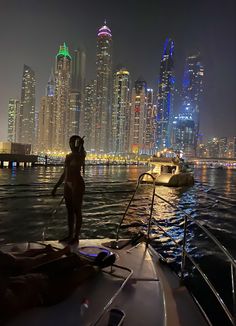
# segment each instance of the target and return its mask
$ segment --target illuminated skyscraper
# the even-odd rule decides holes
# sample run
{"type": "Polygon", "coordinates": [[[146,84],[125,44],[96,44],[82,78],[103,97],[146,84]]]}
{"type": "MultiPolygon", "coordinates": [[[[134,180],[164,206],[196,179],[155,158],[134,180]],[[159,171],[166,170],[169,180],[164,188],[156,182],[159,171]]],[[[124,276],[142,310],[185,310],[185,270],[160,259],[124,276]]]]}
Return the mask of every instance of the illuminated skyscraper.
{"type": "Polygon", "coordinates": [[[87,84],[85,88],[84,109],[84,131],[83,135],[85,136],[84,142],[85,140],[85,148],[90,151],[94,151],[94,149],[91,144],[95,144],[95,126],[96,120],[95,122],[96,114],[96,80],[92,80],[89,84],[87,84]]]}
{"type": "Polygon", "coordinates": [[[71,62],[72,60],[67,47],[65,43],[61,45],[58,53],[56,57],[55,72],[55,103],[54,107],[53,128],[53,149],[59,151],[66,151],[68,148],[68,144],[70,128],[69,129],[70,115],[70,101],[71,79],[71,62]]]}
{"type": "Polygon", "coordinates": [[[79,134],[79,123],[81,116],[81,111],[82,105],[79,93],[72,91],[70,94],[69,102],[70,106],[69,104],[68,124],[68,138],[72,136],[72,135],[79,134]]]}
{"type": "Polygon", "coordinates": [[[180,114],[173,119],[172,136],[172,144],[174,151],[178,153],[182,152],[187,157],[195,156],[194,145],[194,138],[195,132],[194,134],[195,126],[194,122],[191,117],[192,116],[188,116],[185,114],[180,114]]]}
{"type": "Polygon", "coordinates": [[[203,85],[204,69],[201,60],[200,53],[189,56],[186,60],[183,82],[183,113],[191,115],[193,120],[195,124],[195,134],[194,147],[196,151],[198,137],[199,133],[199,109],[201,101],[203,90],[203,85]]]}
{"type": "Polygon", "coordinates": [[[17,140],[17,122],[19,114],[20,107],[20,103],[19,100],[14,99],[10,99],[9,101],[8,108],[8,141],[12,142],[16,142],[17,140]]]}
{"type": "Polygon", "coordinates": [[[166,39],[163,54],[161,60],[160,71],[160,75],[158,83],[157,102],[157,112],[156,121],[157,125],[156,136],[156,146],[159,151],[170,146],[171,130],[171,120],[173,112],[173,103],[174,81],[174,71],[173,73],[174,66],[174,62],[173,58],[174,52],[174,42],[170,39],[166,39]]]}
{"type": "Polygon", "coordinates": [[[84,133],[84,102],[85,80],[86,59],[86,55],[84,51],[80,49],[76,49],[73,54],[72,65],[72,79],[70,103],[70,110],[72,110],[75,114],[76,110],[77,112],[75,116],[77,120],[78,118],[78,127],[75,128],[76,122],[74,119],[72,123],[75,133],[80,133],[82,136],[84,133]]]}
{"type": "Polygon", "coordinates": [[[24,64],[22,81],[21,96],[20,114],[19,119],[19,142],[27,144],[31,144],[33,146],[35,142],[35,85],[35,74],[33,70],[28,66],[24,64]]]}
{"type": "Polygon", "coordinates": [[[129,151],[129,134],[130,112],[130,75],[127,69],[123,68],[114,73],[113,86],[113,94],[112,117],[112,130],[111,134],[112,144],[112,151],[116,153],[124,153],[129,151]]]}
{"type": "Polygon", "coordinates": [[[153,89],[147,89],[147,103],[146,107],[144,123],[145,123],[144,130],[144,147],[143,152],[150,155],[154,153],[155,143],[154,144],[155,136],[155,115],[154,98],[153,89]]]}
{"type": "Polygon", "coordinates": [[[55,81],[53,73],[51,73],[46,89],[46,94],[45,96],[41,98],[38,122],[38,129],[37,148],[38,152],[42,152],[45,153],[53,150],[53,132],[54,128],[53,123],[55,102],[54,101],[55,85],[55,81]]]}
{"type": "Polygon", "coordinates": [[[130,152],[139,154],[143,152],[144,148],[144,144],[145,122],[144,124],[145,119],[145,115],[147,107],[147,86],[145,81],[139,80],[135,82],[135,86],[132,91],[131,107],[130,128],[130,152]]]}
{"type": "Polygon", "coordinates": [[[111,128],[111,85],[112,63],[112,37],[111,30],[107,27],[105,22],[103,26],[99,29],[97,37],[97,52],[96,57],[97,79],[97,88],[96,119],[95,131],[96,133],[94,148],[97,153],[109,152],[110,148],[110,144],[109,142],[111,138],[110,136],[111,128]]]}

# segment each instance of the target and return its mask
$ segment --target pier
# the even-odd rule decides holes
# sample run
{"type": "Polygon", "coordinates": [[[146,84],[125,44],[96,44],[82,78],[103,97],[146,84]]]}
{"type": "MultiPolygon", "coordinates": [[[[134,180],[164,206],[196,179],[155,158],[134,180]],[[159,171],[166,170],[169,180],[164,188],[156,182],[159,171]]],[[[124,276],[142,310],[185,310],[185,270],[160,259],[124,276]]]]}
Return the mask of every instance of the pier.
{"type": "Polygon", "coordinates": [[[12,168],[14,166],[18,167],[21,165],[25,166],[23,167],[30,166],[34,166],[35,164],[38,160],[38,156],[37,155],[21,154],[14,154],[0,153],[0,168],[2,168],[6,165],[3,163],[7,163],[8,168],[12,168]]]}

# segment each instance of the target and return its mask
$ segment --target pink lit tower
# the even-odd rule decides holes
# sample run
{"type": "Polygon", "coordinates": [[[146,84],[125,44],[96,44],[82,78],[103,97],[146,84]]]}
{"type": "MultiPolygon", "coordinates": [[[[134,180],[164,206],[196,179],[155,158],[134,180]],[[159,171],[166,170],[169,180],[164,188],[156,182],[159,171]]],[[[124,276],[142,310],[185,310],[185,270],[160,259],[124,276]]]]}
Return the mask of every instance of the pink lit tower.
{"type": "Polygon", "coordinates": [[[92,135],[92,144],[93,150],[97,153],[106,153],[110,151],[111,141],[110,132],[111,134],[111,93],[112,71],[112,36],[110,28],[106,24],[106,20],[103,26],[98,30],[97,39],[97,48],[96,61],[97,77],[96,104],[94,121],[91,123],[94,123],[94,135],[92,135]]]}

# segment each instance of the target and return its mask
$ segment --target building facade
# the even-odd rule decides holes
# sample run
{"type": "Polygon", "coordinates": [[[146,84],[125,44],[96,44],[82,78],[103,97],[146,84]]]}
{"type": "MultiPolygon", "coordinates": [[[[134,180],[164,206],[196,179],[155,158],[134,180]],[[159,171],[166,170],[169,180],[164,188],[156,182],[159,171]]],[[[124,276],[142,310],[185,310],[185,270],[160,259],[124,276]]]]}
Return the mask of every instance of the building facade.
{"type": "Polygon", "coordinates": [[[53,132],[54,128],[53,124],[54,116],[55,110],[54,112],[55,103],[54,99],[55,89],[55,82],[53,73],[51,73],[51,75],[47,84],[46,90],[46,94],[45,96],[41,98],[40,104],[40,108],[38,118],[38,124],[37,147],[37,151],[39,152],[46,153],[53,152],[53,132]]]}
{"type": "Polygon", "coordinates": [[[111,134],[112,144],[112,152],[117,153],[127,153],[129,149],[129,138],[130,116],[130,75],[126,68],[122,68],[114,73],[113,84],[113,89],[112,122],[111,134]]]}
{"type": "Polygon", "coordinates": [[[110,144],[111,120],[111,98],[112,64],[112,36],[111,31],[105,22],[104,26],[99,29],[97,36],[97,47],[96,62],[97,78],[96,111],[95,138],[95,142],[92,146],[97,153],[105,153],[110,151],[111,143],[110,144]]]}
{"type": "Polygon", "coordinates": [[[78,121],[78,126],[77,133],[81,133],[79,134],[83,136],[84,134],[84,99],[85,85],[86,63],[86,56],[85,52],[81,49],[80,50],[79,48],[74,51],[72,61],[72,77],[71,92],[72,94],[70,100],[70,110],[73,106],[73,108],[77,107],[78,109],[79,114],[77,115],[78,121]]]}
{"type": "Polygon", "coordinates": [[[71,81],[71,65],[72,59],[69,53],[68,48],[65,43],[61,45],[58,53],[56,57],[55,70],[55,89],[54,104],[53,127],[53,148],[54,150],[63,152],[68,150],[68,146],[70,127],[69,129],[70,115],[70,103],[71,81]]]}
{"type": "Polygon", "coordinates": [[[36,138],[35,131],[35,74],[33,70],[28,66],[24,64],[21,92],[21,99],[20,110],[19,121],[18,140],[20,143],[31,144],[33,148],[35,142],[35,136],[36,138]]]}
{"type": "Polygon", "coordinates": [[[186,59],[185,66],[183,82],[183,113],[190,115],[195,125],[194,149],[196,153],[196,150],[199,136],[200,116],[200,108],[203,90],[203,85],[204,69],[201,61],[200,52],[187,57],[186,59]]]}
{"type": "Polygon", "coordinates": [[[145,122],[145,118],[147,106],[147,87],[146,82],[138,79],[135,83],[135,87],[132,90],[131,104],[130,125],[130,133],[129,148],[129,152],[137,154],[143,153],[144,149],[144,144],[145,122]]]}
{"type": "Polygon", "coordinates": [[[18,123],[20,111],[20,104],[19,100],[15,99],[10,99],[8,105],[8,141],[11,142],[16,142],[17,140],[17,135],[18,123]]]}
{"type": "Polygon", "coordinates": [[[195,134],[195,126],[194,122],[191,117],[192,116],[188,116],[185,114],[180,114],[173,119],[172,134],[172,146],[175,152],[180,153],[184,153],[185,157],[190,157],[195,156],[194,146],[195,134]]]}
{"type": "Polygon", "coordinates": [[[95,148],[93,147],[95,143],[95,133],[96,127],[95,129],[96,123],[96,80],[92,80],[91,82],[87,84],[85,88],[84,109],[84,133],[85,139],[84,137],[85,146],[86,150],[90,151],[95,152],[95,148]]]}
{"type": "Polygon", "coordinates": [[[156,123],[157,127],[156,134],[156,146],[157,150],[162,150],[162,149],[170,147],[171,143],[171,122],[173,111],[173,107],[174,85],[175,82],[174,77],[174,43],[171,39],[167,39],[165,42],[163,54],[161,60],[160,71],[160,75],[158,83],[157,100],[157,110],[156,123]]]}
{"type": "Polygon", "coordinates": [[[156,128],[155,119],[155,115],[156,115],[154,103],[154,94],[153,89],[148,88],[147,91],[147,103],[146,107],[144,123],[145,123],[144,130],[144,147],[143,152],[146,154],[150,155],[154,154],[155,144],[155,126],[156,128]]]}

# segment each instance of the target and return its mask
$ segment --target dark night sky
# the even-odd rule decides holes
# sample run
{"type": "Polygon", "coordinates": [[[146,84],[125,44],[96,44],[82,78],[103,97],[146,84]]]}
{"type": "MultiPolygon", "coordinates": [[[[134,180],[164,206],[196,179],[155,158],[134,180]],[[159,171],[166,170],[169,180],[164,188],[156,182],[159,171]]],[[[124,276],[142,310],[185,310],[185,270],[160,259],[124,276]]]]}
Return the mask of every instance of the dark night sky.
{"type": "Polygon", "coordinates": [[[66,41],[71,49],[82,45],[87,53],[87,79],[95,78],[96,33],[106,17],[108,26],[112,29],[113,39],[113,59],[114,65],[121,63],[131,72],[133,81],[141,75],[148,82],[148,86],[155,88],[159,73],[160,59],[165,37],[171,37],[175,43],[175,63],[177,83],[181,84],[185,56],[196,49],[201,52],[205,69],[204,96],[201,108],[201,129],[205,137],[215,136],[229,136],[236,135],[236,17],[236,0],[149,0],[143,1],[135,0],[76,0],[0,0],[0,41],[1,47],[0,58],[0,139],[7,137],[7,109],[9,97],[15,97],[19,98],[23,66],[24,62],[36,71],[36,96],[38,109],[40,96],[44,95],[44,91],[54,59],[60,44],[66,41]]]}

